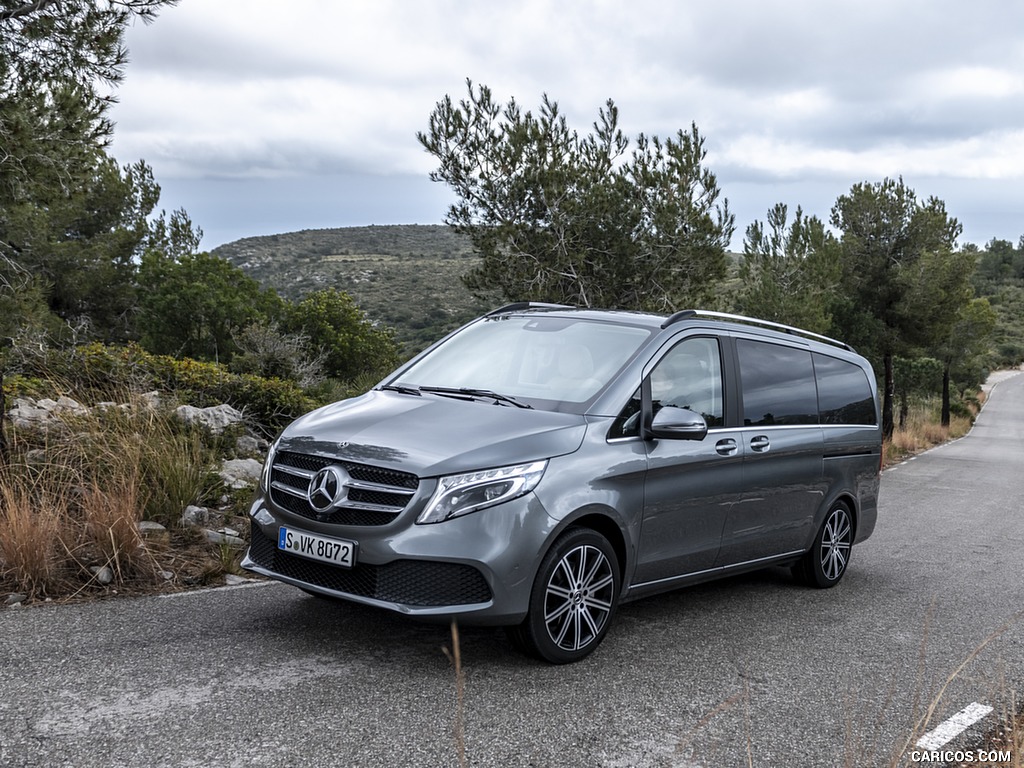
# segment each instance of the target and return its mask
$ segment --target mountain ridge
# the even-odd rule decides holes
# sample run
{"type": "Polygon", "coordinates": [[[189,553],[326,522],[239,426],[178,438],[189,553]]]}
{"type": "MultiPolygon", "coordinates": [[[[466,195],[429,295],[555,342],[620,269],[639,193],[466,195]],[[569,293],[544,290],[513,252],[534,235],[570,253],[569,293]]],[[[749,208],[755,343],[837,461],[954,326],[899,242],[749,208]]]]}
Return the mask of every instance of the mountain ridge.
{"type": "Polygon", "coordinates": [[[392,328],[405,353],[417,351],[459,325],[489,309],[494,303],[473,296],[460,279],[477,261],[469,240],[447,226],[414,224],[327,228],[244,238],[215,248],[212,253],[232,263],[267,288],[294,302],[314,291],[333,287],[350,294],[372,322],[392,328]]]}

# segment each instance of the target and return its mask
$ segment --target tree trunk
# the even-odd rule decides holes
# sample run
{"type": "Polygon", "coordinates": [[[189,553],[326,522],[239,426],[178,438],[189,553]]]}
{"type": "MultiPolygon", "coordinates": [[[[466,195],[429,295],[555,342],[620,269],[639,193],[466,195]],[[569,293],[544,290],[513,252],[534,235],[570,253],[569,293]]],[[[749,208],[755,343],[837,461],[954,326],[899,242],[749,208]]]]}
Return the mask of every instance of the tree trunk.
{"type": "Polygon", "coordinates": [[[951,416],[950,409],[950,363],[946,360],[943,370],[942,393],[941,420],[941,426],[946,427],[950,425],[951,416]]]}
{"type": "Polygon", "coordinates": [[[884,391],[882,413],[882,417],[883,439],[888,440],[892,438],[894,430],[894,420],[893,416],[894,398],[894,360],[892,352],[886,352],[884,356],[884,391]]]}

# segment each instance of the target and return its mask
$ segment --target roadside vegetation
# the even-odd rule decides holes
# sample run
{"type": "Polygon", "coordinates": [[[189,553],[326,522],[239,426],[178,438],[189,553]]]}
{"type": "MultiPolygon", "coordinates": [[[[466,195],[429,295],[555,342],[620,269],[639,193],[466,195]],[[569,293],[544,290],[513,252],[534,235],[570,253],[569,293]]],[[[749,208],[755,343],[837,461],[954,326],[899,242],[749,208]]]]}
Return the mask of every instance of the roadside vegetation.
{"type": "MultiPolygon", "coordinates": [[[[5,426],[5,459],[0,465],[0,595],[22,595],[26,601],[89,599],[113,595],[180,590],[222,582],[225,574],[237,574],[248,523],[246,513],[253,487],[233,488],[219,471],[225,460],[262,457],[261,447],[287,422],[324,402],[294,382],[233,373],[223,365],[151,355],[138,348],[92,344],[47,352],[20,362],[20,373],[5,380],[14,414],[44,399],[59,401],[46,417],[5,426]],[[219,431],[182,419],[175,407],[184,404],[208,407],[228,403],[244,418],[219,431]],[[188,507],[203,509],[203,527],[184,516],[188,507]]],[[[336,384],[331,396],[348,392],[336,384]]]]}

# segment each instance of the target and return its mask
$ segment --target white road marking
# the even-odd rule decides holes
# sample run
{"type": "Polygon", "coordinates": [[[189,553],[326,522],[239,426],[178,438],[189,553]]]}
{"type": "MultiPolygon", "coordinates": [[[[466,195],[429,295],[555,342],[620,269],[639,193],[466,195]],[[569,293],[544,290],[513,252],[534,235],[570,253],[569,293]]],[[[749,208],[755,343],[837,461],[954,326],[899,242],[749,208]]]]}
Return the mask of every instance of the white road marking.
{"type": "Polygon", "coordinates": [[[163,599],[175,599],[204,594],[217,591],[230,591],[279,585],[280,582],[265,580],[251,580],[247,582],[235,585],[228,585],[189,590],[185,590],[180,592],[164,593],[155,595],[156,598],[163,599]]]}
{"type": "Polygon", "coordinates": [[[954,738],[992,712],[992,707],[975,702],[954,715],[934,729],[920,738],[916,744],[918,748],[926,750],[936,750],[942,747],[954,738]]]}

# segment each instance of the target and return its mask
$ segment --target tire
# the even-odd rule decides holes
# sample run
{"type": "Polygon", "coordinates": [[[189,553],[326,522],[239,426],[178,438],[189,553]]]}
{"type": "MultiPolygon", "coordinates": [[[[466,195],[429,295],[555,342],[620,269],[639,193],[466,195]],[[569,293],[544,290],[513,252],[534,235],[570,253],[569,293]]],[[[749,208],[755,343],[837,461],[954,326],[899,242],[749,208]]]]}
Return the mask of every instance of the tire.
{"type": "Polygon", "coordinates": [[[819,588],[831,588],[840,582],[848,567],[853,541],[853,519],[848,506],[844,502],[838,501],[831,506],[810,550],[805,554],[794,569],[795,574],[807,585],[819,588]]]}
{"type": "Polygon", "coordinates": [[[556,541],[542,561],[532,590],[528,615],[522,623],[509,631],[510,638],[517,647],[552,664],[564,664],[579,661],[595,650],[607,633],[617,606],[621,582],[618,559],[610,543],[600,534],[589,529],[575,528],[568,531],[556,541]]]}

